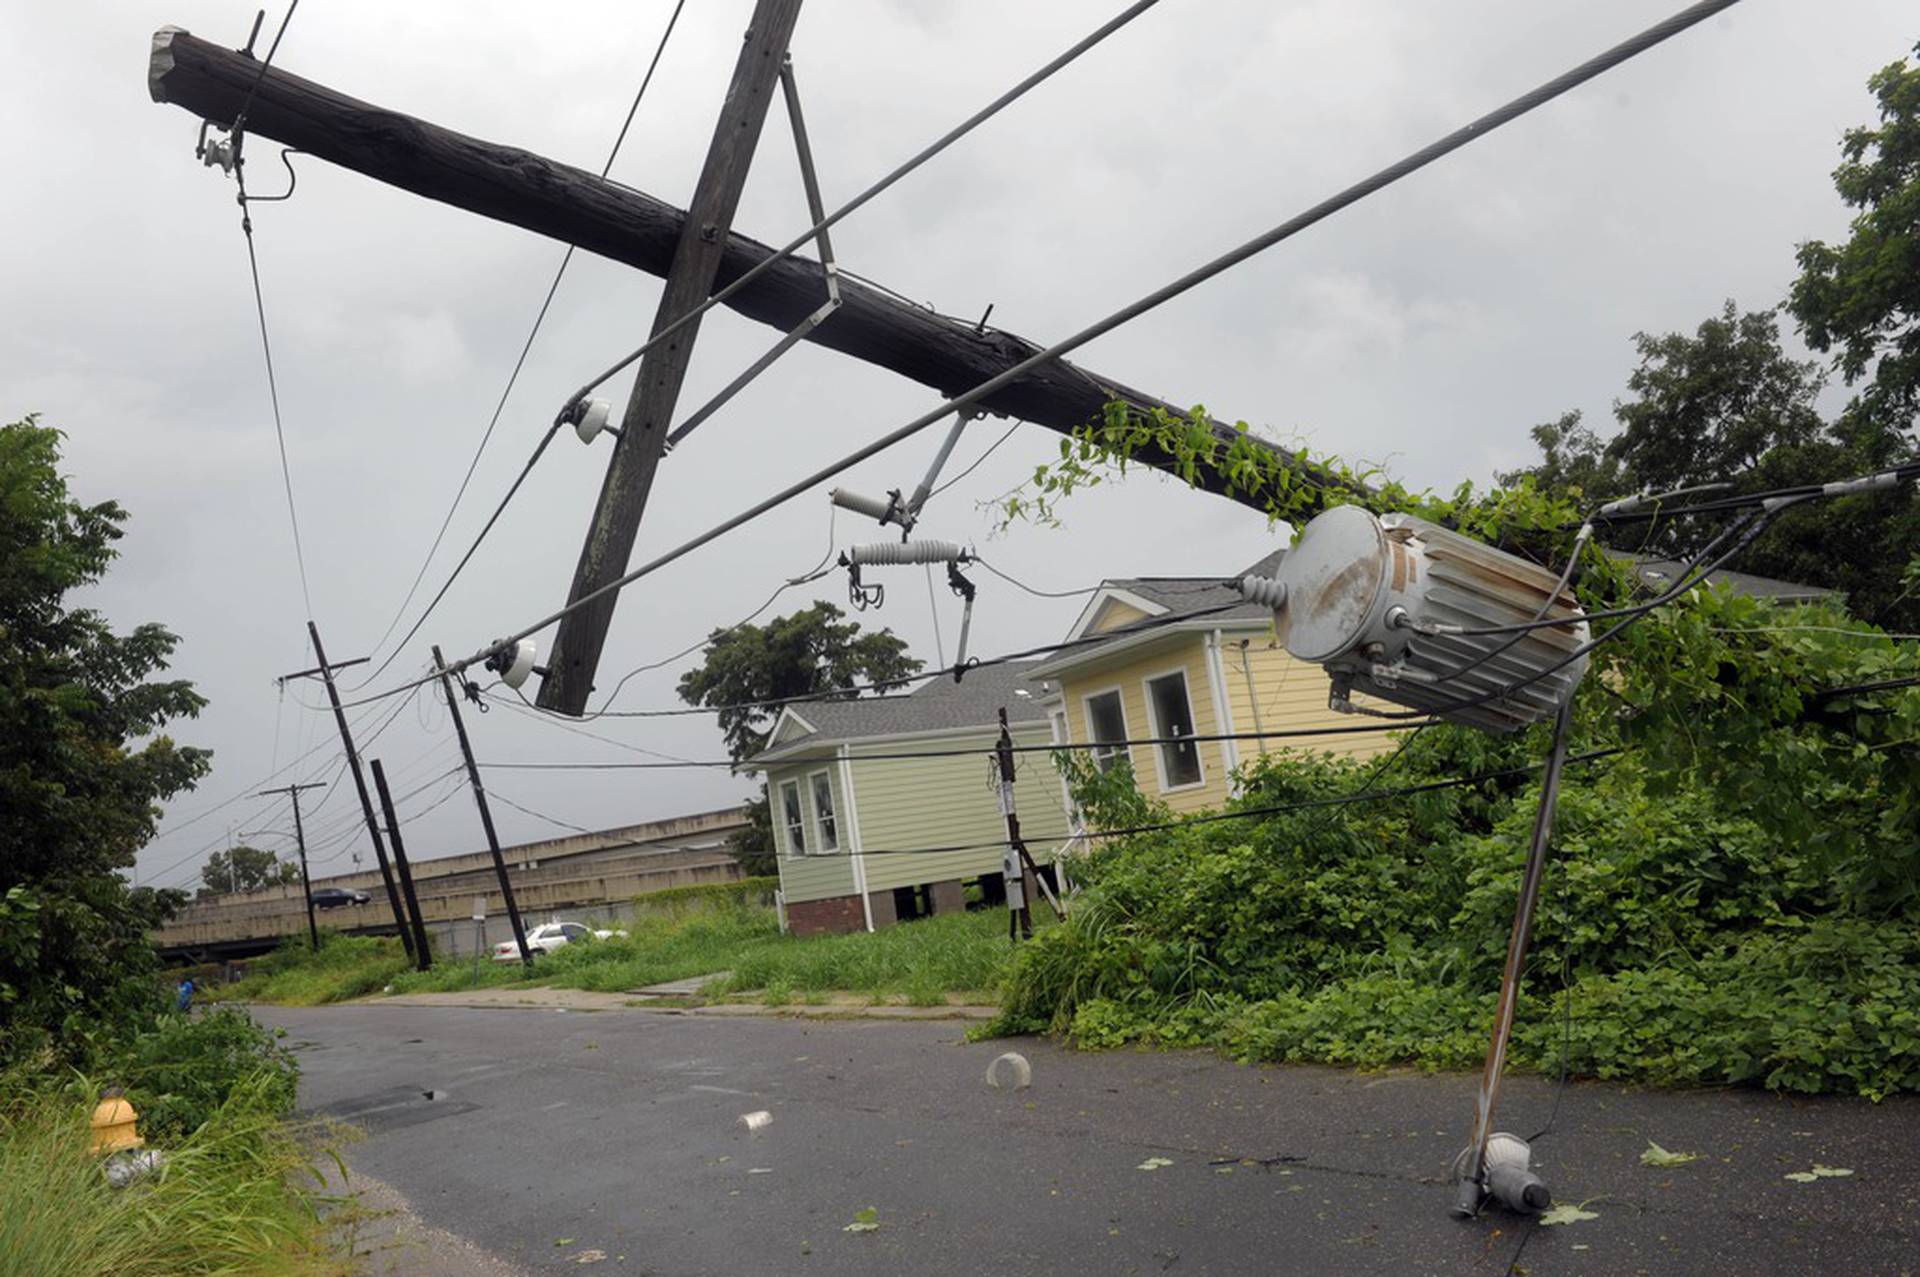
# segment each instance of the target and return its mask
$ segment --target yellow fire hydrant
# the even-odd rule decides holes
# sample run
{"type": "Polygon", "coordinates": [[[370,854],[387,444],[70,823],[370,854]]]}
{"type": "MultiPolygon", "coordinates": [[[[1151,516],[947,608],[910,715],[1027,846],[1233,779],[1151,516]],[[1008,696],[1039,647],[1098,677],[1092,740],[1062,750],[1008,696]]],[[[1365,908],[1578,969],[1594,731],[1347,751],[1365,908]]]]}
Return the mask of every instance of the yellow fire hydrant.
{"type": "Polygon", "coordinates": [[[136,1129],[137,1113],[117,1088],[109,1088],[91,1118],[92,1133],[88,1151],[95,1155],[108,1154],[141,1147],[145,1142],[136,1129]]]}

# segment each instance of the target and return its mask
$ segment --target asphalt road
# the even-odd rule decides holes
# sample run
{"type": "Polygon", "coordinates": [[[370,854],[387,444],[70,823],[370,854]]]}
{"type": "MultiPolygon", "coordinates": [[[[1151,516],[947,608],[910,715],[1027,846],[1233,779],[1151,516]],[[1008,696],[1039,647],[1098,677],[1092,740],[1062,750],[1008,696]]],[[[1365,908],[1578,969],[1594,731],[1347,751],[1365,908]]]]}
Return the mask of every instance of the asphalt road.
{"type": "MultiPolygon", "coordinates": [[[[572,1271],[588,1250],[605,1252],[593,1273],[714,1274],[1504,1273],[1524,1241],[1518,1268],[1530,1274],[1894,1274],[1920,1271],[1920,1101],[1800,1100],[1747,1091],[1666,1093],[1580,1083],[1567,1090],[1554,1131],[1536,1144],[1536,1165],[1562,1202],[1582,1202],[1598,1218],[1545,1228],[1494,1212],[1471,1223],[1449,1218],[1445,1167],[1467,1136],[1473,1078],[1239,1066],[1196,1053],[1077,1053],[1032,1040],[964,1045],[957,1024],[800,1021],[659,1013],[359,1006],[261,1013],[286,1027],[303,1063],[302,1104],[360,1124],[369,1138],[347,1150],[350,1163],[403,1192],[421,1217],[530,1272],[572,1271]],[[989,1062],[1009,1048],[1031,1060],[1032,1088],[1005,1092],[984,1084],[989,1062]],[[1702,1158],[1671,1170],[1640,1163],[1649,1140],[1702,1158]],[[1854,1172],[1801,1183],[1784,1178],[1818,1164],[1854,1172]],[[877,1210],[877,1230],[843,1231],[868,1206],[877,1210]],[[759,1109],[773,1118],[757,1135],[740,1118],[759,1109]]],[[[1544,1123],[1553,1087],[1538,1078],[1511,1081],[1501,1123],[1527,1135],[1544,1123]]]]}

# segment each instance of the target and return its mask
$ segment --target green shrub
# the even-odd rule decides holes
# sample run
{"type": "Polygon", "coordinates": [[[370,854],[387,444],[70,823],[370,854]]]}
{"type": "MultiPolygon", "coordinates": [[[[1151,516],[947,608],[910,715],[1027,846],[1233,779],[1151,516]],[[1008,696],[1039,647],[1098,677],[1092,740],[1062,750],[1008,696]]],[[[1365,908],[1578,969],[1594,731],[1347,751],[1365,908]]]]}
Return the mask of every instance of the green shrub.
{"type": "Polygon", "coordinates": [[[279,1046],[280,1031],[258,1026],[243,1009],[221,1006],[191,1018],[175,1014],[160,1015],[148,1029],[102,1049],[90,1066],[95,1077],[123,1086],[140,1117],[140,1130],[151,1140],[166,1142],[186,1136],[202,1125],[238,1091],[252,1089],[265,1112],[280,1117],[293,1109],[299,1069],[291,1053],[279,1046]]]}
{"type": "MultiPolygon", "coordinates": [[[[1527,774],[1424,794],[1199,825],[1117,840],[1074,868],[1083,889],[1070,920],[1021,947],[1007,974],[996,1032],[1056,1030],[1085,1046],[1212,1046],[1249,1059],[1470,1069],[1483,1059],[1538,793],[1527,774]]],[[[1866,896],[1858,885],[1903,851],[1882,841],[1878,816],[1849,792],[1832,798],[1832,831],[1815,845],[1769,831],[1742,797],[1654,780],[1632,756],[1569,771],[1559,804],[1554,863],[1537,916],[1512,1057],[1516,1066],[1610,1078],[1881,1095],[1920,1088],[1920,923],[1910,892],[1866,896]]],[[[1414,740],[1385,788],[1506,769],[1540,748],[1540,738],[1501,739],[1459,728],[1430,728],[1414,740]]],[[[1239,808],[1265,808],[1354,792],[1376,764],[1300,756],[1265,760],[1246,774],[1239,808]]]]}
{"type": "Polygon", "coordinates": [[[411,969],[411,963],[398,937],[347,936],[323,931],[319,950],[313,950],[306,938],[290,937],[271,953],[258,960],[245,978],[232,984],[208,989],[208,997],[220,1000],[254,1000],[288,1005],[311,1006],[375,994],[411,969]]]}

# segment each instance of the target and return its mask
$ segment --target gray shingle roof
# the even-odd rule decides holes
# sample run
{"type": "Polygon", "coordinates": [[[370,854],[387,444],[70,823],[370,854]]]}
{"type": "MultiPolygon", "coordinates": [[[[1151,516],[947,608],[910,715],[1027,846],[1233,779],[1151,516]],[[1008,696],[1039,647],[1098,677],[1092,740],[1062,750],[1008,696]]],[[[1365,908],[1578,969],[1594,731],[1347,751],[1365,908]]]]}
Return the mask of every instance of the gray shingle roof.
{"type": "Polygon", "coordinates": [[[1169,617],[1225,605],[1232,605],[1231,610],[1214,614],[1217,618],[1266,617],[1271,611],[1262,605],[1245,601],[1237,591],[1224,583],[1248,575],[1272,576],[1287,551],[1278,549],[1228,577],[1176,577],[1110,578],[1102,584],[1134,594],[1168,609],[1169,617]]]}
{"type": "MultiPolygon", "coordinates": [[[[1722,570],[1708,574],[1709,585],[1730,587],[1738,593],[1755,597],[1785,601],[1812,600],[1827,597],[1833,592],[1823,587],[1801,584],[1745,573],[1722,570]]],[[[1612,557],[1633,562],[1640,579],[1650,588],[1661,591],[1669,589],[1680,580],[1686,565],[1684,561],[1640,556],[1609,550],[1612,557]]]]}
{"type": "Polygon", "coordinates": [[[816,733],[787,741],[758,755],[755,761],[776,761],[788,755],[829,741],[908,733],[995,726],[999,709],[1005,706],[1010,722],[1046,721],[1042,688],[1028,676],[1038,662],[1028,661],[981,667],[970,672],[957,685],[949,674],[926,680],[909,694],[805,703],[792,706],[793,713],[815,728],[816,733]]]}

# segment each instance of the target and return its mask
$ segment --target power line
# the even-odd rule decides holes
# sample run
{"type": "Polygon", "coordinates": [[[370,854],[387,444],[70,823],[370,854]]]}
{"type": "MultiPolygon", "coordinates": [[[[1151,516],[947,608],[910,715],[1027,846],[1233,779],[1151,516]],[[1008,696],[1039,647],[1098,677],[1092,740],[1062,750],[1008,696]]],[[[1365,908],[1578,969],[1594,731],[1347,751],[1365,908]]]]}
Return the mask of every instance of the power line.
{"type": "MultiPolygon", "coordinates": [[[[673,663],[745,627],[767,611],[787,590],[817,580],[831,572],[831,563],[836,545],[835,531],[838,507],[830,504],[827,548],[823,556],[812,568],[783,582],[752,612],[734,624],[714,631],[670,656],[631,669],[618,681],[602,703],[599,711],[581,716],[583,722],[603,716],[631,678],[673,663]]],[[[522,696],[521,700],[531,709],[539,710],[522,696]]]]}
{"type": "MultiPolygon", "coordinates": [[[[502,640],[511,644],[544,630],[570,614],[624,588],[776,508],[847,469],[1006,386],[1035,369],[1058,360],[1087,343],[1156,308],[1557,97],[1738,2],[1734,0],[1703,0],[1481,117],[1102,318],[1064,340],[1042,350],[903,425],[622,576],[567,603],[564,607],[502,640]]],[[[455,663],[459,670],[485,659],[491,648],[455,663]]],[[[750,270],[735,286],[754,275],[750,270]]],[[[697,307],[686,318],[702,313],[697,307]]]]}
{"type": "MultiPolygon", "coordinates": [[[[1331,727],[1283,729],[1262,732],[1171,735],[1107,740],[1014,744],[1010,749],[1017,754],[1115,750],[1189,744],[1319,738],[1332,736],[1400,732],[1416,733],[1438,719],[1416,724],[1371,722],[1331,727]]],[[[694,768],[761,770],[795,760],[773,760],[765,764],[749,759],[680,759],[641,763],[596,763],[482,762],[479,766],[499,770],[550,771],[639,770],[694,768]]],[[[995,746],[974,748],[934,749],[851,754],[853,762],[937,759],[955,757],[995,757],[995,746]]],[[[593,737],[626,749],[652,753],[603,737],[593,737]]],[[[955,729],[991,731],[984,723],[976,729],[955,729]]]]}
{"type": "MultiPolygon", "coordinates": [[[[569,243],[551,281],[456,494],[409,589],[374,649],[382,647],[405,613],[434,559],[486,450],[577,249],[569,243]]],[[[499,505],[440,590],[384,662],[353,690],[364,687],[380,676],[430,616],[479,547],[538,460],[554,433],[551,428],[499,505]]],[[[686,2],[677,0],[599,175],[607,178],[634,121],[686,2]]]]}
{"type": "Polygon", "coordinates": [[[582,833],[591,833],[595,831],[545,814],[516,802],[506,797],[490,786],[487,792],[489,798],[503,803],[516,810],[558,827],[582,833]]]}
{"type": "Polygon", "coordinates": [[[971,474],[1005,443],[1012,437],[1022,423],[1016,420],[995,442],[990,445],[970,464],[960,472],[933,489],[928,495],[928,501],[961,482],[971,474]]]}
{"type": "MultiPolygon", "coordinates": [[[[1385,801],[1485,783],[1492,780],[1537,773],[1538,767],[1525,765],[1387,790],[1368,791],[1365,787],[1346,794],[1268,806],[1232,810],[1110,830],[1085,830],[1073,835],[1074,840],[1121,837],[1174,830],[1227,821],[1274,816],[1297,811],[1346,806],[1357,803],[1385,801]]],[[[804,859],[839,856],[893,856],[943,854],[1002,849],[1005,840],[903,849],[808,853],[804,859]]],[[[1625,752],[1623,747],[1609,747],[1566,758],[1568,764],[1591,762],[1625,752]]]]}
{"type": "Polygon", "coordinates": [[[1153,6],[1158,0],[1137,0],[1133,4],[1022,81],[786,244],[728,285],[651,336],[649,340],[577,391],[568,404],[581,401],[594,389],[641,358],[648,351],[729,298],[807,244],[927,162],[1153,6]]]}
{"type": "MultiPolygon", "coordinates": [[[[965,667],[923,670],[889,679],[785,697],[717,705],[704,705],[652,710],[602,710],[593,717],[636,718],[692,716],[747,709],[772,709],[809,702],[846,700],[862,692],[883,692],[945,676],[961,677],[976,670],[1025,660],[1036,656],[1098,644],[1178,624],[1190,622],[1242,606],[1238,601],[1145,620],[1126,626],[991,657],[969,659],[965,667]]],[[[565,716],[533,706],[539,713],[565,716]]]]}

